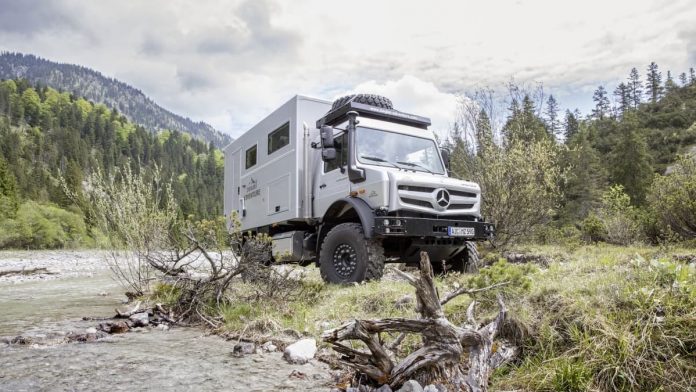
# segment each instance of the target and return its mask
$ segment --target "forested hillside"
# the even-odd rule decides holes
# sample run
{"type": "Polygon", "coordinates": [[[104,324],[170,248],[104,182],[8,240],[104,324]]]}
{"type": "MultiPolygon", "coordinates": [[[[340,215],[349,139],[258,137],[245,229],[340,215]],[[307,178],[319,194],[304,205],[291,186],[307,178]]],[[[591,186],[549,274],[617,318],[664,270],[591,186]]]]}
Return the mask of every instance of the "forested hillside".
{"type": "Polygon", "coordinates": [[[85,67],[69,64],[56,63],[31,55],[5,52],[0,54],[0,79],[27,79],[31,84],[48,86],[61,91],[66,91],[94,102],[103,104],[110,108],[117,110],[132,121],[150,130],[175,130],[188,133],[220,147],[228,144],[232,139],[228,136],[221,133],[205,122],[196,122],[173,113],[159,106],[138,89],[85,67]]]}
{"type": "Polygon", "coordinates": [[[127,120],[123,115],[100,104],[95,104],[83,98],[49,88],[34,86],[23,80],[5,80],[0,83],[0,247],[50,247],[91,245],[102,233],[92,233],[89,220],[67,195],[59,179],[63,177],[71,191],[78,195],[82,194],[83,178],[96,170],[101,170],[108,175],[117,167],[129,165],[137,172],[150,170],[157,164],[165,178],[171,178],[174,194],[180,205],[181,214],[201,218],[219,215],[222,211],[222,153],[212,145],[177,131],[162,130],[155,134],[127,120]]]}

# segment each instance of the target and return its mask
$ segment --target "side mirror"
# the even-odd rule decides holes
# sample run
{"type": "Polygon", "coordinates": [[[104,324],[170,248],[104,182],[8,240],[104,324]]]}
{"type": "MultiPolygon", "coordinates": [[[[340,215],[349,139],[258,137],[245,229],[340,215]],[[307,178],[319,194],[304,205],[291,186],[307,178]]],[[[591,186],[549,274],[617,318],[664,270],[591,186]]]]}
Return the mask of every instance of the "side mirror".
{"type": "Polygon", "coordinates": [[[323,149],[324,148],[334,148],[334,130],[332,127],[328,126],[322,126],[320,130],[321,141],[323,149]]]}
{"type": "Polygon", "coordinates": [[[331,161],[336,159],[337,156],[335,148],[323,148],[322,151],[322,160],[325,162],[331,161]]]}
{"type": "Polygon", "coordinates": [[[448,149],[442,148],[441,147],[440,152],[446,169],[449,170],[450,168],[450,152],[448,149]]]}
{"type": "Polygon", "coordinates": [[[325,162],[335,160],[337,155],[336,152],[334,136],[334,129],[329,126],[322,126],[320,130],[320,134],[322,147],[322,160],[325,162]]]}

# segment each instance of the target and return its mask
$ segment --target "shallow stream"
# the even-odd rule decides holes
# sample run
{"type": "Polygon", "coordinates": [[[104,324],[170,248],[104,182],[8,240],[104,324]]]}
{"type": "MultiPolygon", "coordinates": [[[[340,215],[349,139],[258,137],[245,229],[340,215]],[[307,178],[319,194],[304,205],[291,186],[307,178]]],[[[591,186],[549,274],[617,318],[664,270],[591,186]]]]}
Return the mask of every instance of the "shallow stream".
{"type": "Polygon", "coordinates": [[[58,343],[68,331],[84,332],[86,328],[95,326],[99,321],[84,321],[83,317],[111,317],[124,298],[123,291],[111,277],[96,252],[0,252],[0,270],[23,268],[45,267],[56,274],[43,276],[13,276],[0,278],[0,336],[27,336],[39,343],[24,345],[8,345],[0,342],[0,391],[84,391],[103,390],[252,391],[296,390],[311,391],[329,391],[329,374],[326,365],[313,361],[304,365],[290,365],[281,358],[281,353],[267,353],[236,357],[232,355],[233,343],[194,328],[173,328],[167,331],[152,329],[111,336],[92,343],[58,343]],[[302,372],[301,377],[291,376],[293,371],[302,372]]]}

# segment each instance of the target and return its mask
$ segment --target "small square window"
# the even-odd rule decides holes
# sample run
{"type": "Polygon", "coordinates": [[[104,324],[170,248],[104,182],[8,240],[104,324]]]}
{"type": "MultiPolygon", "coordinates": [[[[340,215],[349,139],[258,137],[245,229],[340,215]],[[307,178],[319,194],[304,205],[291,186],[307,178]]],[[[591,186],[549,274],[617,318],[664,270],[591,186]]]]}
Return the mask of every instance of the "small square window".
{"type": "Polygon", "coordinates": [[[254,146],[246,150],[246,163],[245,168],[248,169],[252,167],[256,164],[257,160],[257,147],[255,144],[254,146]]]}
{"type": "Polygon", "coordinates": [[[285,146],[289,144],[290,140],[289,129],[289,123],[285,123],[285,124],[272,132],[268,136],[268,153],[269,155],[285,146]]]}

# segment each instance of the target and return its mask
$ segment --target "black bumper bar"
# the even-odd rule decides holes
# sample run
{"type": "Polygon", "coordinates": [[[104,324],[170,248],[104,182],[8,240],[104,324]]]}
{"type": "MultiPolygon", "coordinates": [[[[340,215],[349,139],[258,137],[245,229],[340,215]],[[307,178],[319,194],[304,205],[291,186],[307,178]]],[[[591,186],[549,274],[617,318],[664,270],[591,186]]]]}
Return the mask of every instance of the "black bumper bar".
{"type": "Polygon", "coordinates": [[[485,240],[491,238],[494,233],[494,225],[490,223],[464,220],[454,220],[430,218],[422,218],[379,216],[374,218],[374,233],[376,236],[391,237],[432,237],[459,238],[471,240],[485,240]],[[457,228],[467,228],[462,230],[457,230],[457,228]]]}

